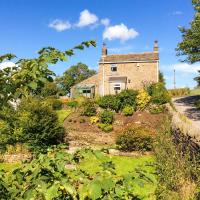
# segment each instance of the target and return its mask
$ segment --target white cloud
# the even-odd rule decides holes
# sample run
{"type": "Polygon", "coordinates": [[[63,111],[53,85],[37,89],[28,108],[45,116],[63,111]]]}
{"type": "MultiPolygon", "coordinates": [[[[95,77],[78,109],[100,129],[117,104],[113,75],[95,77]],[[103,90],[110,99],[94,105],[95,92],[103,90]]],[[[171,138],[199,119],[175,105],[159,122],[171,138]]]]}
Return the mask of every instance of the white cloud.
{"type": "Polygon", "coordinates": [[[171,14],[174,15],[182,15],[184,13],[181,11],[175,11],[171,14]]]}
{"type": "Polygon", "coordinates": [[[174,65],[173,64],[173,68],[177,71],[179,72],[190,73],[197,73],[198,70],[200,70],[200,63],[199,65],[197,64],[189,65],[191,64],[183,63],[179,63],[174,65]]]}
{"type": "Polygon", "coordinates": [[[15,65],[15,63],[9,61],[5,61],[7,62],[0,63],[0,70],[1,70],[8,67],[14,67],[15,65]]]}
{"type": "Polygon", "coordinates": [[[103,39],[113,40],[116,39],[120,39],[122,41],[126,41],[130,39],[132,39],[139,35],[139,33],[132,28],[128,29],[127,25],[126,27],[123,23],[119,25],[110,26],[106,28],[103,34],[103,39]]]}
{"type": "Polygon", "coordinates": [[[89,12],[88,10],[84,10],[80,13],[79,22],[75,25],[78,27],[82,27],[94,24],[98,21],[98,17],[94,14],[89,12]]]}
{"type": "Polygon", "coordinates": [[[49,23],[49,27],[54,29],[59,32],[62,32],[63,31],[71,28],[71,24],[67,21],[59,20],[61,19],[55,19],[57,20],[53,20],[53,21],[49,23]]]}
{"type": "Polygon", "coordinates": [[[108,25],[109,27],[110,21],[108,18],[103,18],[105,19],[101,19],[101,24],[107,27],[108,25]]]}

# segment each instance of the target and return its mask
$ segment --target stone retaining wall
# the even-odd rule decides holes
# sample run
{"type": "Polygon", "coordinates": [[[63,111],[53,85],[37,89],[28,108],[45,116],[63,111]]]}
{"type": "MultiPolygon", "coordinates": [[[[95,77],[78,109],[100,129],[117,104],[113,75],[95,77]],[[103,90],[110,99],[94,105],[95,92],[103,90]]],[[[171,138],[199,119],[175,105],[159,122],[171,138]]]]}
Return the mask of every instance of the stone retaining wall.
{"type": "Polygon", "coordinates": [[[175,110],[169,105],[167,105],[169,111],[172,117],[172,128],[181,134],[182,134],[189,138],[198,145],[200,146],[200,127],[195,126],[195,125],[192,120],[188,119],[186,116],[175,110]]]}

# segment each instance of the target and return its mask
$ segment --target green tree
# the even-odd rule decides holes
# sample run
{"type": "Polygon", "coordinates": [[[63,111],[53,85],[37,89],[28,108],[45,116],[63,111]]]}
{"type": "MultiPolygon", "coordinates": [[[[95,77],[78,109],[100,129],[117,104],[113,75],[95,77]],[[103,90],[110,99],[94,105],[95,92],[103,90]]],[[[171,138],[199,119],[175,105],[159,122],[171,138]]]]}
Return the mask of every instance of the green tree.
{"type": "Polygon", "coordinates": [[[70,88],[74,85],[96,74],[96,71],[94,70],[89,69],[87,65],[80,62],[75,65],[72,66],[63,73],[63,76],[57,78],[58,83],[60,84],[64,91],[66,91],[66,93],[70,93],[70,88]]]}
{"type": "MultiPolygon", "coordinates": [[[[64,51],[60,51],[52,47],[46,47],[41,49],[38,53],[39,54],[38,58],[30,59],[20,59],[15,62],[15,67],[11,68],[7,68],[0,70],[0,94],[1,106],[6,104],[10,100],[16,99],[20,98],[24,96],[26,97],[30,95],[36,95],[41,94],[41,91],[44,86],[46,82],[52,82],[55,75],[55,73],[48,68],[48,64],[55,64],[59,61],[66,61],[68,57],[74,55],[74,50],[78,49],[82,50],[86,47],[92,46],[96,46],[96,42],[92,40],[93,41],[87,41],[80,44],[71,49],[64,51]]],[[[0,63],[6,60],[10,60],[17,57],[12,54],[7,54],[0,57],[0,63]]]]}
{"type": "Polygon", "coordinates": [[[165,84],[165,79],[163,74],[160,70],[159,73],[159,82],[163,83],[165,86],[166,82],[165,84]]]}
{"type": "Polygon", "coordinates": [[[192,0],[192,2],[195,12],[194,18],[192,22],[191,21],[190,26],[189,28],[181,27],[180,30],[182,34],[182,40],[178,45],[177,49],[176,49],[178,53],[176,54],[179,56],[183,56],[186,58],[182,61],[192,63],[199,62],[200,60],[200,1],[198,0],[192,0]]]}
{"type": "Polygon", "coordinates": [[[199,76],[195,77],[194,79],[197,83],[197,87],[200,87],[200,70],[198,70],[199,76]]]}

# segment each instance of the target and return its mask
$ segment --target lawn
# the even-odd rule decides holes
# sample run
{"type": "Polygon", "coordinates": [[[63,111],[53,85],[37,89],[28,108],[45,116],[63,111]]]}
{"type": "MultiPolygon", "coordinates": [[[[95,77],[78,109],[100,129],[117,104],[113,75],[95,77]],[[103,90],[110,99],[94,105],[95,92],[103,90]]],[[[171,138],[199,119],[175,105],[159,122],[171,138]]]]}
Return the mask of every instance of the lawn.
{"type": "Polygon", "coordinates": [[[62,124],[63,124],[64,120],[73,112],[69,109],[68,110],[62,109],[63,110],[58,110],[56,111],[58,116],[59,123],[62,124]]]}
{"type": "Polygon", "coordinates": [[[98,153],[98,151],[95,154],[89,153],[85,154],[83,159],[79,165],[79,168],[91,174],[95,174],[96,173],[101,172],[102,168],[101,166],[103,162],[108,162],[112,161],[115,167],[117,175],[122,176],[128,174],[128,172],[134,172],[138,170],[138,169],[143,171],[146,176],[151,177],[152,181],[147,184],[145,183],[141,188],[141,185],[135,185],[135,191],[139,194],[143,196],[143,199],[147,200],[152,200],[156,199],[154,194],[155,192],[157,181],[156,182],[155,168],[153,164],[155,160],[154,156],[148,155],[140,156],[136,157],[114,156],[98,153]]]}
{"type": "MultiPolygon", "coordinates": [[[[133,157],[119,156],[113,156],[109,154],[103,152],[99,150],[87,150],[82,149],[77,155],[80,159],[76,166],[76,170],[70,173],[67,169],[67,171],[72,178],[73,176],[76,181],[78,176],[79,179],[87,177],[87,175],[94,178],[99,174],[101,174],[104,170],[108,171],[108,169],[111,165],[111,170],[113,170],[113,174],[111,175],[113,179],[118,179],[121,177],[135,177],[131,181],[134,186],[129,186],[134,193],[134,195],[139,195],[140,199],[147,200],[155,200],[155,191],[157,183],[156,179],[155,170],[155,165],[153,165],[155,160],[154,156],[150,155],[137,156],[133,157]],[[82,177],[80,176],[80,172],[84,172],[82,177]]],[[[11,173],[15,169],[21,165],[20,163],[0,163],[0,170],[3,169],[9,173],[11,173]]],[[[58,155],[57,160],[60,163],[59,159],[64,160],[59,151],[58,155]]],[[[29,165],[30,164],[25,164],[25,167],[29,165]]],[[[58,173],[60,172],[55,172],[58,173]]],[[[92,178],[91,181],[92,183],[92,178]]]]}

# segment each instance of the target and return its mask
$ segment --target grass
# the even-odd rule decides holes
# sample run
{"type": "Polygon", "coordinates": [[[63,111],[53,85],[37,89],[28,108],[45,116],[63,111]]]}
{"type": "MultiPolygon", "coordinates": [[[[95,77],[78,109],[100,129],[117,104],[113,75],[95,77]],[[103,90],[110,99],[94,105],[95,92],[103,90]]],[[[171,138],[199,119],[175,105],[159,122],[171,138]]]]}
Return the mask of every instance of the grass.
{"type": "Polygon", "coordinates": [[[147,175],[152,177],[153,181],[152,183],[148,182],[150,183],[143,185],[143,188],[138,185],[135,186],[135,190],[136,190],[138,194],[144,196],[144,200],[154,200],[156,199],[154,194],[156,189],[157,182],[156,180],[155,169],[153,165],[151,165],[155,160],[154,156],[147,155],[143,156],[134,157],[116,156],[107,155],[99,153],[99,155],[97,152],[95,157],[94,154],[88,154],[88,153],[84,155],[84,159],[81,162],[78,167],[83,170],[86,171],[91,174],[94,174],[101,171],[102,169],[103,168],[99,165],[103,162],[112,161],[112,162],[115,166],[116,171],[117,175],[122,176],[128,174],[128,172],[133,172],[137,169],[142,169],[147,175]]]}
{"type": "Polygon", "coordinates": [[[57,110],[56,112],[58,116],[59,123],[62,124],[63,124],[64,120],[72,113],[72,111],[68,109],[69,110],[65,110],[63,109],[61,110],[57,110]]]}
{"type": "Polygon", "coordinates": [[[197,89],[192,89],[190,92],[191,97],[193,95],[200,95],[200,88],[195,88],[197,89]]]}

